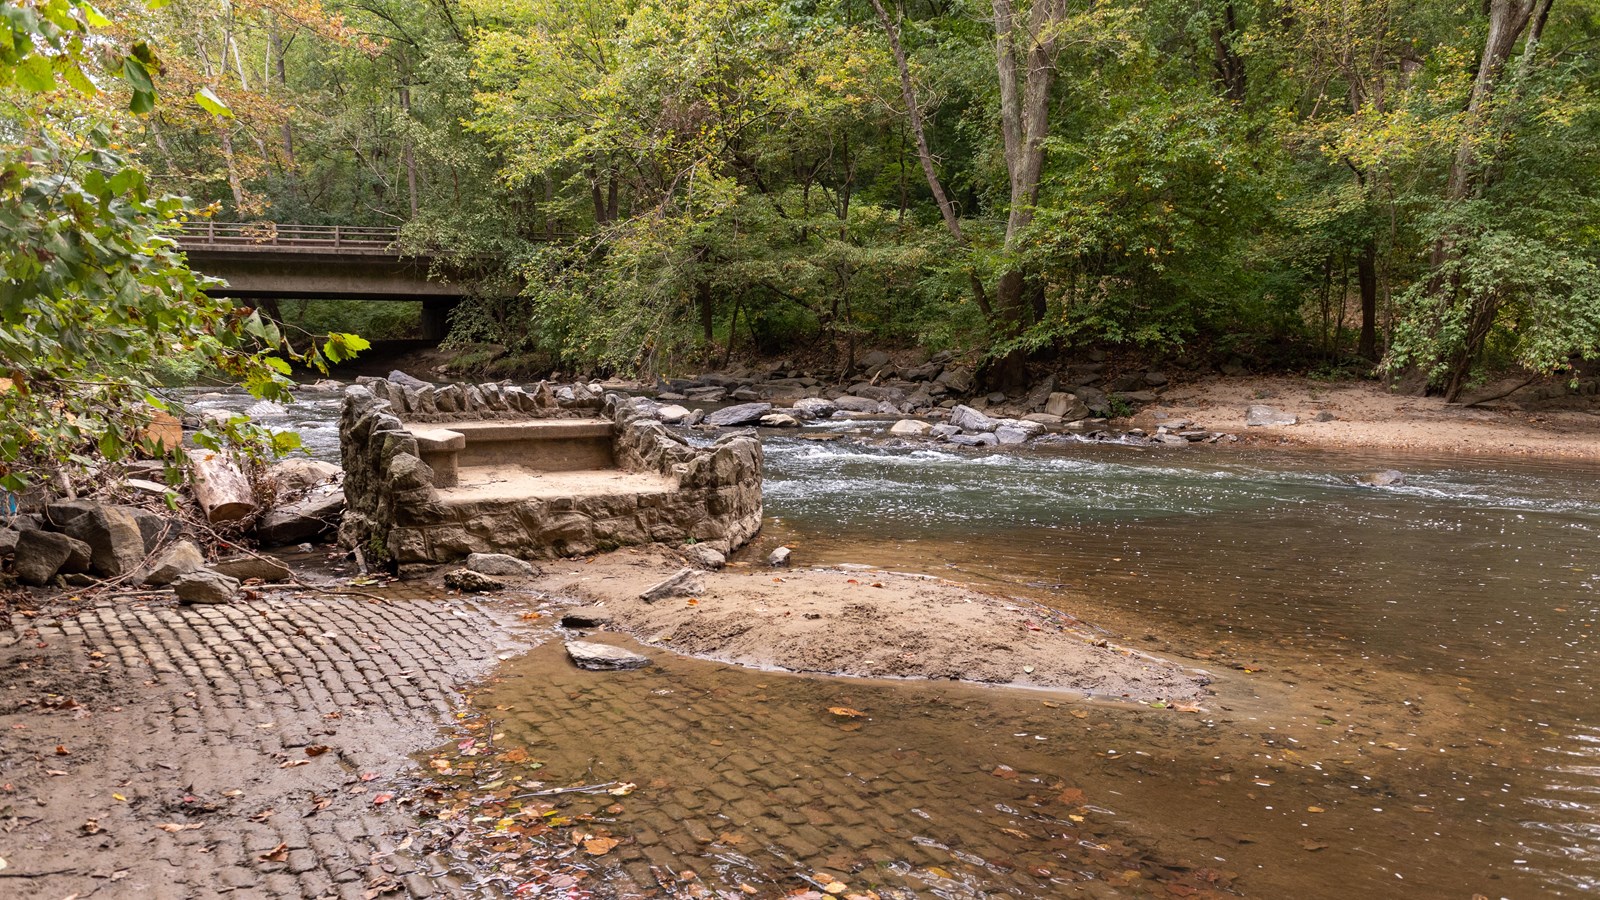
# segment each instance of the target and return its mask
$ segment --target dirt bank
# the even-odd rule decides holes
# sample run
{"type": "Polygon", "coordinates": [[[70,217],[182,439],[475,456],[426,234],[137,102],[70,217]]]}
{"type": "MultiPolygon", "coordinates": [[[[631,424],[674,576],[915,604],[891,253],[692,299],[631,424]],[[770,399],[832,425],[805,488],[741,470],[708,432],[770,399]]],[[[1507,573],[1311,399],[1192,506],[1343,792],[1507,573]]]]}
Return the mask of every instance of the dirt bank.
{"type": "Polygon", "coordinates": [[[1255,443],[1286,443],[1312,447],[1505,456],[1527,456],[1600,460],[1600,415],[1588,410],[1529,411],[1509,402],[1485,408],[1447,404],[1440,398],[1395,394],[1378,382],[1322,382],[1300,377],[1216,377],[1173,388],[1131,420],[1135,425],[1150,428],[1157,424],[1156,415],[1191,418],[1208,429],[1230,432],[1255,443]],[[1246,427],[1245,412],[1251,404],[1264,404],[1295,415],[1299,422],[1293,426],[1246,427]],[[1316,421],[1320,412],[1332,416],[1328,421],[1316,421]]]}
{"type": "Polygon", "coordinates": [[[622,550],[590,561],[553,563],[533,586],[601,606],[613,619],[615,627],[649,643],[682,653],[758,668],[871,677],[951,679],[1062,690],[1136,702],[1201,703],[1209,679],[1177,665],[1111,644],[1080,622],[1029,601],[986,594],[939,579],[869,570],[733,568],[700,577],[703,590],[646,603],[640,593],[676,572],[682,564],[672,553],[655,549],[622,550]]]}

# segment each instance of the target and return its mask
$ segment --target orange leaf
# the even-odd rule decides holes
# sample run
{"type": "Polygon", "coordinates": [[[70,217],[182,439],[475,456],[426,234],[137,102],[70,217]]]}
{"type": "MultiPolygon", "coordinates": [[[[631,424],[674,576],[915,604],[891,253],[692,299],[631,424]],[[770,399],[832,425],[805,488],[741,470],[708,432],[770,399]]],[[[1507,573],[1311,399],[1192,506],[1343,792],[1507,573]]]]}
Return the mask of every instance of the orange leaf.
{"type": "Polygon", "coordinates": [[[592,837],[583,842],[584,851],[592,856],[602,856],[612,851],[621,842],[615,838],[601,837],[592,837]]]}

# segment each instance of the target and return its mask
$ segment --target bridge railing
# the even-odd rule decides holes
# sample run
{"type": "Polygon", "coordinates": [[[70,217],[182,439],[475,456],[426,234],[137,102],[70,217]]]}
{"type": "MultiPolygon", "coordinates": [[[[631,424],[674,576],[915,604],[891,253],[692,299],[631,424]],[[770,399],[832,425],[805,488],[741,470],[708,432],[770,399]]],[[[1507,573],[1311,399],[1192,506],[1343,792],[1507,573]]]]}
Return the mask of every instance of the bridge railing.
{"type": "Polygon", "coordinates": [[[202,220],[185,222],[178,237],[180,246],[187,248],[308,250],[315,251],[337,250],[375,252],[390,252],[399,239],[399,227],[383,227],[293,225],[268,222],[238,223],[202,220]]]}

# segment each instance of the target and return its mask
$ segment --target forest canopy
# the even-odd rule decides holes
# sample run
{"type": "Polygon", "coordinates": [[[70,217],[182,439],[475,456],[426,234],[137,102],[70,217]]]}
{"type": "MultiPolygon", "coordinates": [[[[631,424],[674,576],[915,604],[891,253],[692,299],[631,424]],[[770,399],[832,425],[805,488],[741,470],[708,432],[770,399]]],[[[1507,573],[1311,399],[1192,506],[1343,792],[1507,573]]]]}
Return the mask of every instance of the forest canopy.
{"type": "Polygon", "coordinates": [[[129,124],[135,154],[152,186],[215,206],[220,220],[402,226],[407,248],[473,271],[477,296],[454,313],[453,341],[493,343],[552,365],[650,373],[721,362],[735,349],[780,353],[827,349],[846,362],[866,343],[978,350],[994,383],[1018,382],[1026,358],[1109,344],[1156,354],[1297,355],[1351,371],[1414,372],[1453,399],[1491,367],[1559,372],[1600,345],[1595,198],[1600,196],[1595,57],[1600,29],[1594,0],[1339,0],[994,0],[988,3],[873,0],[360,0],[113,0],[100,8],[121,44],[156,47],[163,64],[149,76],[166,102],[129,124]]]}

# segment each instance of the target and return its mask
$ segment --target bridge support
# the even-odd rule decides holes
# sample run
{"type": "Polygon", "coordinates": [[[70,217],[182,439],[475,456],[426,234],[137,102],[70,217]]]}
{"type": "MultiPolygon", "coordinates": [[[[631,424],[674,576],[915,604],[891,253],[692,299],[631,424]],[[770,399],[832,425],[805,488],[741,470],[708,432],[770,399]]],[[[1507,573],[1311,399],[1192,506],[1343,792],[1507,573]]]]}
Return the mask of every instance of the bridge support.
{"type": "Polygon", "coordinates": [[[455,298],[429,298],[422,301],[421,326],[422,338],[431,341],[441,341],[448,336],[449,328],[448,316],[460,301],[455,298]]]}

